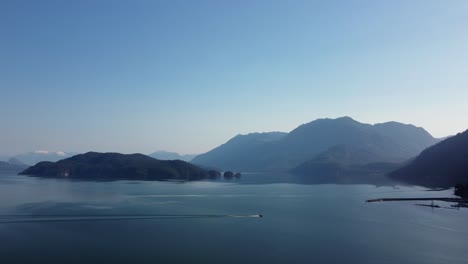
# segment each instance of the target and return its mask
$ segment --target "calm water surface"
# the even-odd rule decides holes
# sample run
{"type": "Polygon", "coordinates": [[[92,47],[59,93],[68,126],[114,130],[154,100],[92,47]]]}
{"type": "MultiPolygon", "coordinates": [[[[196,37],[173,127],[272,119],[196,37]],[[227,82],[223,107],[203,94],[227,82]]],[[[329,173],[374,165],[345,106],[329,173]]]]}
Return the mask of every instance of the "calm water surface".
{"type": "Polygon", "coordinates": [[[172,182],[86,182],[36,178],[4,174],[0,176],[0,222],[10,218],[3,215],[60,214],[70,215],[85,214],[100,215],[131,214],[184,215],[197,217],[137,220],[91,221],[32,223],[0,223],[0,263],[232,263],[468,263],[468,210],[449,210],[420,207],[406,202],[365,204],[363,200],[380,197],[408,197],[451,196],[451,191],[428,192],[419,187],[379,187],[368,185],[301,184],[296,181],[287,181],[258,184],[247,175],[238,181],[176,183],[172,182]],[[242,217],[230,217],[226,215],[248,215],[263,214],[264,218],[242,217]],[[200,217],[204,215],[219,217],[200,217]]]}

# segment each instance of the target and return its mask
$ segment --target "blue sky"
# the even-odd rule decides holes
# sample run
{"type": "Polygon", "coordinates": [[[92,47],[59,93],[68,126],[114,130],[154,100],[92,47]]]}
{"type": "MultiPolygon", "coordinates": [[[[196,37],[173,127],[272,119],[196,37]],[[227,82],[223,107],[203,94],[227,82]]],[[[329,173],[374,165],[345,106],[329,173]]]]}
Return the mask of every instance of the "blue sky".
{"type": "Polygon", "coordinates": [[[260,131],[289,131],[301,124],[322,117],[350,116],[362,122],[375,123],[393,120],[424,127],[435,136],[440,137],[467,130],[468,96],[468,1],[298,1],[168,1],[87,1],[4,1],[0,3],[0,154],[11,154],[40,149],[74,151],[88,151],[149,152],[160,149],[189,153],[204,152],[224,142],[236,134],[260,131]]]}

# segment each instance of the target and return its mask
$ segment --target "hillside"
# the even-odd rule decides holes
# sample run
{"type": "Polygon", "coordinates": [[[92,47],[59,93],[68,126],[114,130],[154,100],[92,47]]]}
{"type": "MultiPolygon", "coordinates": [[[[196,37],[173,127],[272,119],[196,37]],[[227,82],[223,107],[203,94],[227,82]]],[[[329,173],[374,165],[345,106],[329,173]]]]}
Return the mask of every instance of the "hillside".
{"type": "Polygon", "coordinates": [[[380,162],[380,158],[376,156],[370,151],[364,148],[355,147],[346,145],[337,145],[319,154],[313,159],[303,163],[290,171],[296,174],[309,175],[313,176],[318,175],[331,175],[336,177],[342,175],[353,175],[378,174],[382,175],[399,167],[398,163],[380,162]]]}
{"type": "Polygon", "coordinates": [[[468,183],[468,130],[453,137],[448,138],[437,144],[425,150],[408,165],[391,173],[389,175],[393,178],[407,183],[433,187],[452,187],[458,184],[468,183]]]}

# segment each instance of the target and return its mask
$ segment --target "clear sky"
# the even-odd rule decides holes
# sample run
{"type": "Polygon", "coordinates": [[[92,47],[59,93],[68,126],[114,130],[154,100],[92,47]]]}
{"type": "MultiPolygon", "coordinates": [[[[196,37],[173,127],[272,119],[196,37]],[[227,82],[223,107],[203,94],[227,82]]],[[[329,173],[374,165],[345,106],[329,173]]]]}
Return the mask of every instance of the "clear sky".
{"type": "Polygon", "coordinates": [[[73,151],[109,151],[146,153],[161,149],[187,153],[200,153],[219,145],[235,135],[258,131],[289,131],[301,124],[323,117],[350,116],[361,122],[375,123],[393,120],[424,127],[437,138],[468,129],[468,1],[415,0],[301,1],[246,0],[230,1],[172,1],[63,0],[49,1],[1,0],[0,8],[0,154],[11,154],[39,149],[73,151]]]}

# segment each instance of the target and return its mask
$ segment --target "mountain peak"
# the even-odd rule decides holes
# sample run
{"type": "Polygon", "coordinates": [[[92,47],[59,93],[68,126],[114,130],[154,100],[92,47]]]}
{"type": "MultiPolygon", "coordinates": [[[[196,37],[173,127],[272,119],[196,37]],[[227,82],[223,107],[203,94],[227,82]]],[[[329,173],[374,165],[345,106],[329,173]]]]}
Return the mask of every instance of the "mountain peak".
{"type": "Polygon", "coordinates": [[[342,116],[344,117],[332,118],[322,118],[316,119],[310,122],[302,124],[297,128],[296,129],[303,127],[313,126],[315,125],[330,124],[354,124],[367,125],[362,123],[348,116],[342,116]]]}
{"type": "Polygon", "coordinates": [[[357,121],[352,118],[348,116],[342,116],[344,117],[339,117],[333,120],[340,121],[348,121],[359,122],[357,121]]]}

